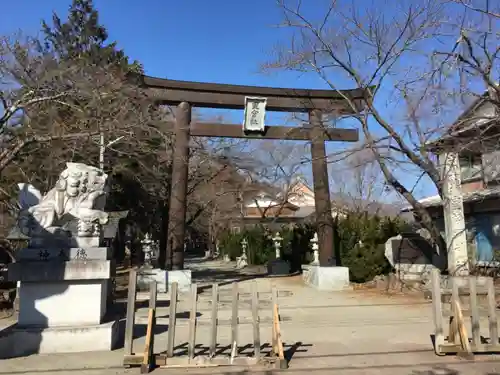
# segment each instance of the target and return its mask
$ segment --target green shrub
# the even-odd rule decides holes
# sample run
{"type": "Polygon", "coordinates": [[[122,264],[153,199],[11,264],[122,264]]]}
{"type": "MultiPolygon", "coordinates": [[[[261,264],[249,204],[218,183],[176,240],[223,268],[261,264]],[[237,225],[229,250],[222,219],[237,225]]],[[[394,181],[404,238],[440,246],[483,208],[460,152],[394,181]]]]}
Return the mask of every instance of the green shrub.
{"type": "MultiPolygon", "coordinates": [[[[345,217],[334,219],[334,248],[339,256],[341,265],[349,268],[351,281],[356,282],[363,282],[371,280],[377,275],[390,273],[392,269],[385,257],[385,242],[390,238],[402,232],[405,228],[406,224],[401,220],[368,215],[364,213],[352,213],[345,217]]],[[[241,244],[244,237],[248,241],[247,254],[249,263],[255,265],[262,265],[275,258],[275,250],[272,238],[276,235],[262,226],[257,226],[238,233],[227,232],[220,238],[219,243],[221,254],[228,254],[231,260],[235,260],[242,253],[241,244]]],[[[297,225],[292,229],[284,227],[279,231],[282,239],[281,254],[282,258],[289,261],[292,267],[292,272],[301,271],[301,265],[312,262],[311,240],[316,229],[314,225],[297,225]]]]}
{"type": "Polygon", "coordinates": [[[339,219],[335,222],[336,242],[340,248],[339,251],[342,265],[349,268],[351,281],[356,282],[366,282],[381,274],[386,274],[392,271],[392,267],[385,257],[385,242],[390,238],[402,232],[405,228],[406,224],[399,219],[383,218],[376,216],[371,216],[364,213],[359,214],[355,213],[339,219]]]}
{"type": "Polygon", "coordinates": [[[222,234],[219,240],[219,250],[222,255],[228,255],[230,259],[234,261],[236,257],[241,255],[241,242],[243,238],[242,233],[232,233],[228,231],[222,234]]]}
{"type": "MultiPolygon", "coordinates": [[[[219,249],[222,255],[229,255],[230,259],[235,260],[242,252],[241,243],[244,237],[248,241],[247,254],[249,264],[258,265],[262,265],[275,258],[275,250],[273,238],[276,233],[268,230],[261,226],[257,226],[238,233],[225,232],[219,240],[219,249]]],[[[286,227],[281,228],[279,232],[282,238],[281,257],[286,260],[290,261],[292,267],[292,271],[300,270],[300,265],[308,260],[308,255],[311,251],[310,244],[310,240],[314,233],[314,228],[310,226],[297,226],[293,229],[286,227]]]]}
{"type": "Polygon", "coordinates": [[[274,248],[270,233],[264,230],[264,228],[259,226],[251,229],[246,229],[239,233],[234,233],[228,232],[224,233],[219,242],[219,249],[223,255],[229,255],[230,259],[233,260],[242,255],[242,242],[245,237],[248,244],[247,247],[247,253],[248,263],[254,265],[259,265],[266,264],[269,260],[274,258],[275,251],[274,248]]]}

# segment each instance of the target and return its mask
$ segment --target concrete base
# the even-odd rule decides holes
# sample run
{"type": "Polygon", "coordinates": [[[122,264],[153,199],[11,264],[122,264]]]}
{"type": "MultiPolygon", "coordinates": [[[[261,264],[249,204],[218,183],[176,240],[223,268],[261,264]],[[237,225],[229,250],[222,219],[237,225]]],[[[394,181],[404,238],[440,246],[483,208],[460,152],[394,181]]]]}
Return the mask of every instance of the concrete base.
{"type": "Polygon", "coordinates": [[[307,266],[303,266],[303,279],[306,284],[320,290],[336,291],[350,289],[349,270],[347,267],[339,267],[335,266],[325,267],[311,265],[307,266]]]}
{"type": "Polygon", "coordinates": [[[148,290],[150,281],[156,281],[158,290],[161,293],[167,293],[170,285],[174,282],[178,282],[178,291],[188,291],[191,287],[191,270],[184,270],[168,271],[157,268],[151,269],[144,269],[138,272],[138,290],[148,290]]]}
{"type": "Polygon", "coordinates": [[[19,291],[19,301],[20,301],[18,322],[20,326],[52,327],[82,325],[96,326],[101,323],[106,310],[107,298],[108,280],[70,280],[55,282],[22,282],[19,291]]]}
{"type": "Polygon", "coordinates": [[[419,281],[426,280],[430,279],[430,275],[431,271],[435,268],[433,264],[400,264],[396,263],[394,266],[395,271],[399,278],[403,281],[419,281]]]}
{"type": "Polygon", "coordinates": [[[138,270],[137,281],[137,289],[140,291],[144,291],[149,289],[149,283],[156,280],[158,291],[159,292],[163,293],[167,291],[166,284],[166,271],[158,268],[141,268],[138,270]]]}
{"type": "Polygon", "coordinates": [[[244,257],[243,255],[241,256],[236,258],[236,268],[238,269],[242,269],[248,266],[248,263],[246,255],[244,257]]]}
{"type": "Polygon", "coordinates": [[[167,284],[170,286],[172,283],[177,282],[179,291],[189,291],[191,288],[192,281],[192,277],[191,270],[177,270],[175,271],[168,271],[167,274],[167,284]]]}
{"type": "Polygon", "coordinates": [[[274,259],[276,260],[269,261],[267,265],[268,273],[270,275],[289,275],[291,271],[291,267],[290,263],[281,259],[274,259]]]}
{"type": "Polygon", "coordinates": [[[42,353],[70,353],[100,351],[108,351],[116,349],[120,336],[118,320],[113,322],[90,326],[77,326],[52,328],[24,327],[18,326],[17,324],[0,331],[0,358],[9,358],[42,353]]]}

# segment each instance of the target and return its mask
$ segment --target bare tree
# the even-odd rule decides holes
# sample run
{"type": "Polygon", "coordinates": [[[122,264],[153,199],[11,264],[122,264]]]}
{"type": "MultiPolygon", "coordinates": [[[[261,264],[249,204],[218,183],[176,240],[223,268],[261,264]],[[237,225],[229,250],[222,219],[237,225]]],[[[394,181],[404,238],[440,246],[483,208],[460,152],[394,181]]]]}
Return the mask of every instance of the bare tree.
{"type": "Polygon", "coordinates": [[[475,1],[471,0],[452,0],[456,3],[463,6],[465,8],[472,11],[485,15],[489,17],[500,18],[500,5],[494,0],[475,1]]]}
{"type": "MultiPolygon", "coordinates": [[[[494,82],[499,76],[498,20],[491,9],[485,12],[467,9],[471,2],[463,1],[456,2],[427,0],[417,1],[373,1],[360,3],[340,0],[322,2],[323,8],[306,9],[305,2],[289,0],[277,0],[283,16],[281,27],[288,28],[293,36],[277,49],[275,58],[265,68],[284,69],[317,74],[331,88],[338,91],[343,86],[364,88],[367,93],[367,110],[354,117],[362,130],[363,142],[356,150],[367,148],[372,152],[385,179],[386,183],[410,203],[423,226],[429,230],[434,240],[445,250],[445,245],[439,231],[428,212],[414,195],[415,185],[422,180],[431,182],[442,196],[443,180],[434,156],[427,147],[428,143],[449,132],[449,125],[472,98],[482,96],[486,87],[498,94],[500,89],[494,82]]],[[[460,147],[466,147],[482,138],[477,134],[473,140],[462,140],[460,147]]],[[[355,113],[359,106],[346,95],[345,100],[355,113]]],[[[496,101],[491,95],[488,100],[496,101]]]]}
{"type": "Polygon", "coordinates": [[[393,195],[393,190],[388,187],[372,151],[368,149],[363,150],[350,154],[345,159],[330,164],[329,174],[331,183],[330,185],[333,192],[332,199],[340,205],[345,205],[347,210],[353,210],[357,212],[369,212],[375,214],[380,213],[382,207],[392,204],[397,205],[393,195]]]}
{"type": "Polygon", "coordinates": [[[15,184],[20,181],[32,183],[42,191],[47,191],[53,184],[65,162],[74,161],[98,165],[99,155],[98,134],[104,134],[107,139],[122,137],[124,141],[106,150],[106,172],[132,175],[147,192],[161,192],[157,182],[169,180],[160,176],[168,167],[169,153],[170,133],[154,125],[162,115],[136,85],[128,81],[124,74],[113,65],[99,66],[88,64],[83,60],[64,61],[44,50],[37,39],[16,37],[12,38],[5,37],[0,40],[0,98],[4,107],[0,125],[0,172],[2,176],[0,200],[7,206],[16,209],[7,203],[16,196],[15,184]]]}
{"type": "Polygon", "coordinates": [[[62,61],[45,52],[36,39],[2,38],[0,42],[0,98],[4,108],[0,123],[1,146],[0,172],[25,149],[35,143],[59,141],[70,144],[72,149],[77,145],[87,141],[92,136],[104,132],[129,136],[133,134],[133,128],[146,127],[150,117],[149,107],[137,88],[126,83],[125,77],[121,76],[110,66],[89,66],[83,61],[62,61]]]}

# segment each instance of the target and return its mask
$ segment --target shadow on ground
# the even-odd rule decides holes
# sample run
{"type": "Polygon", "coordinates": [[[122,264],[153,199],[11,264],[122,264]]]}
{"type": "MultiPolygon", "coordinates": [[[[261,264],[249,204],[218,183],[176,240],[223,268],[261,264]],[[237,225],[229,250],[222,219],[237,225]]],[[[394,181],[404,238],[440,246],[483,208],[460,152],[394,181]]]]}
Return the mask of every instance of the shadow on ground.
{"type": "MultiPolygon", "coordinates": [[[[247,281],[255,279],[264,278],[268,276],[267,272],[261,271],[254,273],[246,272],[239,270],[202,269],[197,270],[195,268],[192,272],[192,279],[193,283],[215,283],[219,284],[219,287],[231,284],[234,282],[238,282],[247,281]]],[[[198,292],[200,293],[212,287],[211,285],[198,286],[198,292]]]]}

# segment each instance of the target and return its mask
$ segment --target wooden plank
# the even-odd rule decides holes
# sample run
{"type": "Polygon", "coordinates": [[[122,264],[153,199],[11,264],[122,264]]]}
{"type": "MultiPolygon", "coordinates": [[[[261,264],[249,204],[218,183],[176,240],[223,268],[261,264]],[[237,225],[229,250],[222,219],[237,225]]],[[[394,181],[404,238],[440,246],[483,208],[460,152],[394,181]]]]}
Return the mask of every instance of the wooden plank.
{"type": "Polygon", "coordinates": [[[280,360],[284,360],[284,353],[283,344],[281,339],[280,322],[278,305],[276,302],[273,306],[273,315],[275,323],[275,327],[277,344],[277,355],[280,360]]]}
{"type": "Polygon", "coordinates": [[[151,358],[152,352],[153,347],[152,342],[154,336],[153,332],[154,320],[154,310],[149,309],[149,313],[147,329],[145,341],[145,345],[144,350],[140,373],[142,374],[149,373],[152,366],[151,358]]]}
{"type": "Polygon", "coordinates": [[[146,88],[146,92],[152,99],[163,104],[176,105],[182,102],[188,102],[197,107],[236,109],[244,109],[245,96],[259,96],[267,98],[266,110],[270,111],[303,112],[313,109],[319,109],[328,112],[336,111],[339,115],[357,112],[363,108],[365,90],[360,89],[336,91],[332,90],[311,90],[287,88],[272,88],[192,82],[166,80],[158,78],[143,76],[141,82],[146,88]],[[345,101],[346,96],[355,103],[356,111],[345,101]]]}
{"type": "Polygon", "coordinates": [[[449,324],[448,343],[455,343],[458,332],[458,328],[457,323],[456,314],[457,313],[453,312],[453,316],[450,317],[449,324]]]}
{"type": "MultiPolygon", "coordinates": [[[[488,290],[484,287],[480,287],[478,286],[476,290],[476,294],[479,296],[485,296],[488,294],[488,290]]],[[[444,299],[449,298],[452,294],[452,290],[450,289],[443,289],[441,292],[443,302],[445,302],[444,299]]],[[[459,292],[459,296],[469,296],[469,291],[465,288],[460,288],[459,292]]]]}
{"type": "Polygon", "coordinates": [[[131,355],[133,352],[133,334],[135,319],[135,309],[137,278],[137,269],[132,269],[129,273],[128,295],[127,300],[126,324],[125,328],[124,341],[124,355],[131,355]]]}
{"type": "Polygon", "coordinates": [[[148,320],[145,345],[143,357],[143,361],[141,365],[140,373],[149,373],[153,368],[155,364],[154,361],[154,338],[156,311],[157,289],[157,285],[156,281],[152,281],[150,284],[149,310],[148,308],[148,320]]]}
{"type": "Polygon", "coordinates": [[[339,92],[329,89],[310,89],[288,88],[281,88],[258,86],[236,85],[231,84],[211,83],[175,80],[153,77],[144,75],[140,78],[143,85],[149,87],[153,87],[216,93],[232,93],[247,96],[262,96],[260,97],[279,96],[305,98],[322,98],[344,100],[344,96],[356,98],[357,97],[361,98],[365,95],[364,90],[360,89],[342,90],[339,92]]]}
{"type": "MultiPolygon", "coordinates": [[[[222,304],[222,303],[231,304],[232,302],[233,292],[231,288],[219,288],[219,303],[222,304]]],[[[269,302],[269,306],[271,306],[272,300],[272,291],[259,291],[259,300],[261,304],[265,301],[269,302]]],[[[240,291],[238,295],[239,295],[240,306],[242,302],[247,302],[250,307],[252,295],[251,292],[246,292],[240,291]]],[[[200,293],[198,296],[198,302],[205,301],[211,301],[212,296],[211,293],[200,293]]],[[[149,296],[149,293],[143,292],[138,291],[137,296],[137,301],[144,300],[148,300],[149,296]]],[[[278,290],[278,298],[289,297],[294,295],[291,291],[286,291],[278,290]]],[[[178,297],[178,302],[190,302],[190,297],[189,293],[187,294],[180,294],[178,297]]],[[[158,300],[168,300],[169,297],[168,294],[158,294],[158,300]]]]}
{"type": "Polygon", "coordinates": [[[279,349],[278,342],[279,337],[277,325],[279,325],[279,315],[275,316],[274,312],[274,308],[278,305],[278,294],[277,290],[274,286],[271,291],[272,295],[272,300],[273,322],[273,330],[272,334],[273,340],[273,350],[276,355],[279,353],[279,349]],[[278,318],[278,321],[276,321],[276,318],[278,318]]]}
{"type": "MultiPolygon", "coordinates": [[[[489,315],[489,311],[487,308],[479,307],[478,308],[477,312],[479,317],[488,317],[489,315]]],[[[447,310],[443,310],[443,315],[441,315],[445,318],[454,316],[454,312],[450,309],[451,310],[445,309],[447,310]]],[[[463,309],[461,314],[465,317],[472,317],[473,312],[469,309],[463,309]]]]}
{"type": "MultiPolygon", "coordinates": [[[[219,288],[219,303],[223,303],[230,304],[232,303],[233,292],[231,288],[219,288]]],[[[269,306],[271,306],[272,300],[272,291],[259,291],[259,300],[261,303],[265,301],[269,302],[269,306]]],[[[239,295],[240,306],[242,302],[248,302],[249,307],[250,305],[252,296],[251,292],[245,292],[241,291],[237,294],[239,295]]],[[[211,301],[212,296],[211,293],[200,293],[198,296],[198,302],[203,301],[211,301]]],[[[148,300],[150,294],[143,292],[138,291],[137,296],[137,301],[144,300],[148,300]]],[[[190,297],[189,293],[185,294],[180,294],[178,297],[178,302],[190,302],[190,297]]],[[[293,292],[278,290],[278,297],[280,298],[293,296],[293,292]]],[[[158,300],[168,300],[169,297],[168,294],[158,294],[158,300]]]]}
{"type": "MultiPolygon", "coordinates": [[[[484,344],[479,345],[471,345],[471,351],[474,353],[500,353],[500,345],[484,344]]],[[[444,344],[439,348],[442,353],[446,354],[450,354],[459,353],[462,349],[461,344],[444,344]]]]}
{"type": "MultiPolygon", "coordinates": [[[[204,327],[212,327],[212,322],[210,318],[210,314],[204,314],[202,318],[197,318],[197,327],[203,326],[204,327]]],[[[253,324],[253,317],[238,317],[237,322],[238,326],[244,325],[248,325],[253,324]]],[[[218,327],[227,326],[232,326],[232,317],[228,318],[218,318],[218,327]]],[[[268,317],[260,317],[259,321],[260,325],[268,326],[273,324],[273,321],[272,317],[268,317]]],[[[189,318],[178,318],[176,322],[177,328],[185,326],[189,326],[189,318]]],[[[136,317],[136,324],[147,324],[147,314],[146,316],[136,317]]],[[[157,324],[162,325],[167,325],[169,321],[169,318],[161,318],[157,317],[156,320],[157,324]]],[[[268,305],[269,309],[272,310],[272,305],[268,305]]],[[[200,311],[198,309],[198,314],[200,311]]]]}
{"type": "MultiPolygon", "coordinates": [[[[460,298],[459,293],[458,284],[455,277],[451,277],[452,292],[451,301],[451,307],[453,314],[454,325],[453,328],[453,333],[451,331],[448,339],[451,343],[455,343],[457,338],[460,338],[458,315],[459,313],[457,310],[457,305],[455,302],[456,301],[460,302],[460,298]]],[[[459,302],[458,306],[460,306],[459,302]]]]}
{"type": "Polygon", "coordinates": [[[440,271],[437,269],[431,269],[431,285],[433,314],[435,330],[435,353],[438,355],[442,355],[444,354],[439,350],[444,343],[444,333],[443,326],[442,309],[441,294],[440,271]]]}
{"type": "MultiPolygon", "coordinates": [[[[196,107],[207,108],[240,109],[244,109],[244,95],[227,93],[216,94],[184,90],[161,89],[155,88],[148,88],[145,93],[154,101],[161,104],[172,105],[176,105],[182,102],[187,102],[196,107]]],[[[351,108],[335,99],[309,98],[304,99],[292,97],[267,97],[266,111],[291,112],[306,112],[313,109],[320,109],[327,113],[331,113],[335,112],[336,115],[344,115],[353,114],[354,112],[351,108]]],[[[358,110],[363,108],[363,99],[355,99],[354,103],[358,110]]]]}
{"type": "MultiPolygon", "coordinates": [[[[125,354],[123,364],[129,366],[139,366],[142,364],[143,360],[143,354],[141,353],[139,354],[126,355],[125,354]]],[[[154,354],[154,363],[158,366],[160,366],[166,364],[166,358],[164,354],[154,354]]]]}
{"type": "Polygon", "coordinates": [[[238,339],[238,304],[239,298],[238,283],[234,282],[232,285],[232,306],[231,329],[231,345],[236,347],[236,351],[237,353],[238,339]]]}
{"type": "Polygon", "coordinates": [[[461,312],[461,305],[459,299],[454,299],[453,302],[455,308],[457,312],[456,319],[457,317],[457,325],[462,349],[465,355],[472,357],[472,350],[470,345],[468,336],[467,331],[465,325],[464,318],[461,312]]]}
{"type": "Polygon", "coordinates": [[[152,340],[154,336],[153,332],[154,318],[154,309],[149,309],[148,323],[147,328],[144,351],[143,356],[143,360],[141,364],[141,373],[150,373],[151,364],[152,344],[152,340]]]}
{"type": "MultiPolygon", "coordinates": [[[[460,303],[460,297],[458,284],[457,279],[456,277],[451,277],[450,279],[452,287],[452,297],[451,303],[453,304],[454,299],[460,303]]],[[[453,305],[452,306],[453,308],[453,305]]]]}
{"type": "MultiPolygon", "coordinates": [[[[184,356],[172,358],[169,358],[168,364],[160,368],[197,368],[222,366],[226,366],[231,365],[230,361],[231,361],[230,357],[219,357],[211,358],[208,356],[200,356],[200,355],[193,359],[188,358],[188,356],[184,356]]],[[[232,365],[245,367],[257,365],[258,363],[255,358],[242,356],[240,357],[234,357],[232,365]]],[[[265,358],[270,360],[268,362],[276,362],[271,358],[265,358]]]]}
{"type": "Polygon", "coordinates": [[[277,354],[278,363],[277,361],[278,368],[283,369],[287,369],[288,367],[288,363],[284,356],[284,352],[283,343],[281,337],[280,325],[279,316],[279,309],[277,303],[274,307],[275,323],[276,328],[275,329],[276,333],[277,351],[276,356],[277,354]]]}
{"type": "Polygon", "coordinates": [[[167,353],[167,357],[171,358],[174,354],[175,337],[176,317],[177,309],[178,285],[176,281],[170,285],[170,298],[169,315],[168,336],[167,353]]]}
{"type": "MultiPolygon", "coordinates": [[[[190,360],[187,356],[180,356],[172,358],[168,358],[168,363],[166,362],[166,358],[164,354],[155,354],[155,363],[162,368],[197,367],[225,366],[229,365],[244,366],[252,366],[258,364],[255,358],[245,356],[235,357],[232,364],[230,357],[219,357],[211,358],[207,356],[198,356],[195,358],[190,360]]],[[[129,355],[124,357],[124,363],[130,366],[141,365],[143,357],[141,353],[136,355],[129,355]]],[[[264,357],[261,359],[271,363],[276,362],[277,357],[264,357]]]]}
{"type": "Polygon", "coordinates": [[[459,279],[458,277],[451,277],[452,291],[452,307],[455,313],[456,313],[454,319],[456,320],[458,335],[460,340],[460,344],[462,349],[458,354],[462,356],[472,357],[472,353],[467,331],[465,325],[464,317],[462,313],[462,308],[459,293],[459,289],[458,285],[459,279]]]}
{"type": "Polygon", "coordinates": [[[149,309],[152,309],[156,311],[157,299],[157,285],[156,281],[151,281],[149,285],[149,309]]]}
{"type": "Polygon", "coordinates": [[[274,314],[274,306],[277,305],[277,296],[273,295],[276,289],[273,286],[272,291],[272,302],[273,314],[272,335],[272,350],[273,354],[277,355],[278,351],[277,339],[277,335],[276,320],[274,314]]]}
{"type": "Polygon", "coordinates": [[[197,284],[192,284],[191,289],[191,306],[189,322],[189,330],[188,353],[188,357],[192,360],[195,356],[195,352],[196,330],[196,324],[197,302],[197,284]]]}
{"type": "Polygon", "coordinates": [[[216,352],[217,340],[217,329],[218,321],[217,323],[218,303],[218,284],[214,283],[212,286],[212,302],[211,325],[211,338],[210,353],[210,357],[214,357],[216,352]]]}
{"type": "Polygon", "coordinates": [[[498,329],[498,323],[496,311],[496,302],[495,293],[494,282],[493,278],[488,278],[487,283],[487,287],[488,293],[487,297],[488,303],[488,309],[489,313],[488,316],[489,324],[490,338],[491,344],[497,345],[499,344],[498,329]]]}
{"type": "Polygon", "coordinates": [[[477,288],[477,278],[474,276],[470,276],[469,279],[470,297],[471,319],[472,338],[473,344],[477,345],[481,343],[479,314],[477,296],[476,292],[477,288]]]}
{"type": "MultiPolygon", "coordinates": [[[[241,125],[235,124],[211,123],[192,123],[190,126],[190,136],[203,137],[238,138],[249,139],[264,139],[304,141],[309,141],[313,139],[311,128],[301,127],[281,126],[275,125],[265,127],[264,133],[244,133],[241,125]]],[[[322,131],[316,135],[319,141],[334,141],[355,142],[359,140],[359,133],[357,129],[329,128],[322,128],[322,131]]],[[[157,126],[164,131],[173,131],[175,127],[175,123],[169,122],[159,122],[157,126]]]]}
{"type": "Polygon", "coordinates": [[[260,346],[260,337],[259,314],[259,307],[258,302],[259,304],[258,296],[257,283],[254,281],[252,284],[252,310],[253,326],[254,348],[254,356],[258,361],[261,357],[260,346]]]}

